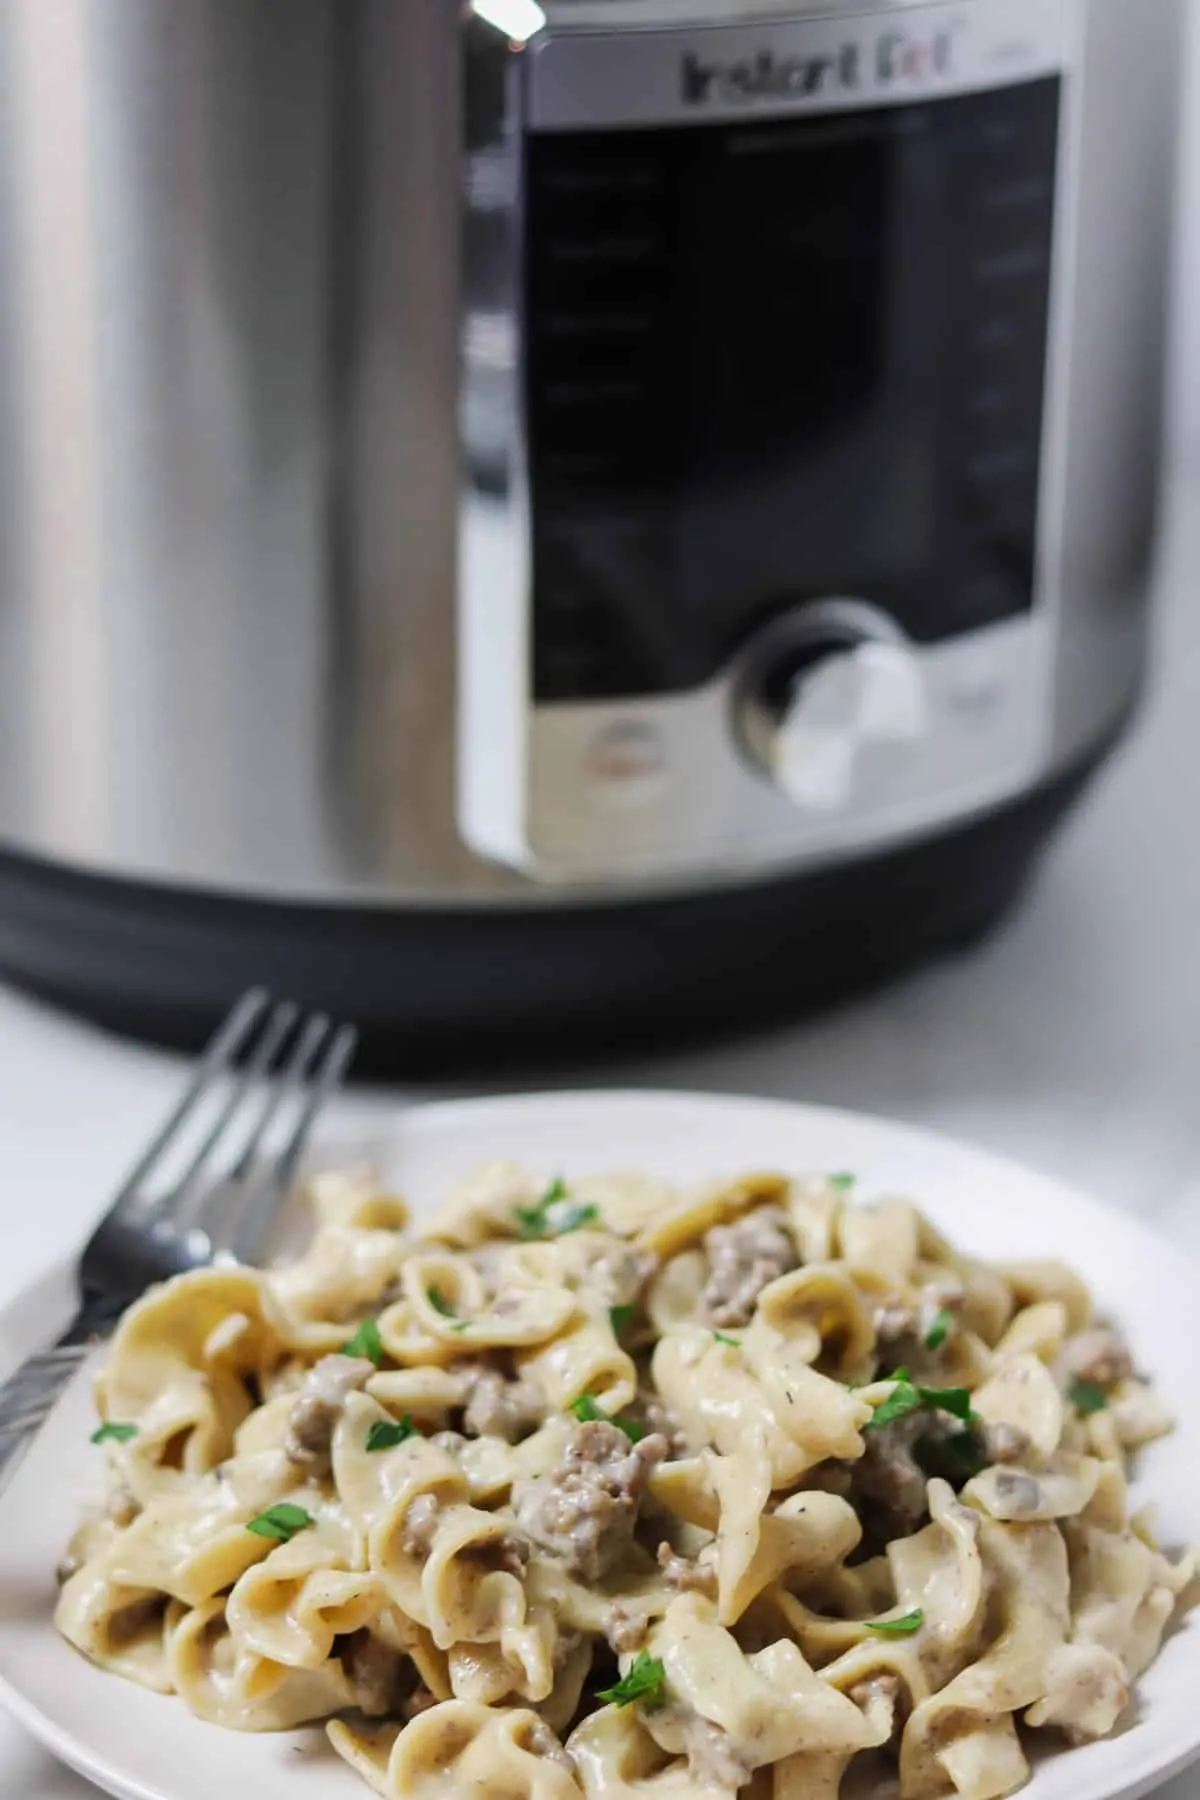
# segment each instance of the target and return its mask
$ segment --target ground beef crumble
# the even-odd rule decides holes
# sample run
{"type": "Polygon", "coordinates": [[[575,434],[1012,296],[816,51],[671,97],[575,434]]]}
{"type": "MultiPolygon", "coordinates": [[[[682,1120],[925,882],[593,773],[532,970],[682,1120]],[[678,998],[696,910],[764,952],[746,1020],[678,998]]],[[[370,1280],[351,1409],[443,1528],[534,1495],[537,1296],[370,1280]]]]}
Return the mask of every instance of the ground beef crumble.
{"type": "Polygon", "coordinates": [[[681,1592],[693,1591],[715,1600],[718,1590],[717,1569],[711,1564],[681,1556],[675,1552],[669,1543],[663,1542],[658,1547],[657,1560],[668,1583],[681,1592]]]}
{"type": "Polygon", "coordinates": [[[465,1369],[465,1407],[462,1424],[464,1433],[473,1437],[495,1437],[513,1445],[529,1435],[543,1423],[546,1413],[545,1401],[535,1386],[520,1379],[509,1379],[497,1370],[484,1365],[474,1365],[465,1369]]]}
{"type": "Polygon", "coordinates": [[[611,1608],[605,1620],[605,1636],[611,1648],[618,1654],[634,1654],[645,1645],[649,1632],[650,1620],[645,1614],[634,1612],[619,1602],[611,1608]]]}
{"type": "Polygon", "coordinates": [[[512,1494],[517,1521],[533,1540],[557,1556],[589,1582],[601,1579],[632,1541],[639,1508],[650,1473],[669,1454],[666,1439],[654,1433],[633,1445],[617,1425],[591,1420],[570,1431],[560,1463],[546,1475],[517,1483],[512,1494]]]}
{"type": "Polygon", "coordinates": [[[881,1673],[869,1677],[853,1686],[847,1690],[848,1697],[865,1710],[873,1701],[880,1699],[895,1700],[900,1693],[901,1683],[896,1675],[889,1673],[881,1673]]]}
{"type": "Polygon", "coordinates": [[[590,1262],[588,1270],[589,1286],[593,1288],[602,1304],[609,1307],[629,1305],[635,1303],[645,1284],[658,1267],[658,1258],[653,1253],[637,1251],[626,1245],[604,1251],[590,1262]]]}
{"type": "Polygon", "coordinates": [[[1000,1422],[985,1424],[982,1428],[982,1440],[984,1453],[989,1464],[1008,1464],[1022,1461],[1031,1448],[1032,1441],[1029,1433],[1015,1424],[1000,1422]]]}
{"type": "Polygon", "coordinates": [[[375,1371],[375,1366],[369,1359],[333,1354],[322,1358],[308,1371],[288,1418],[283,1448],[288,1459],[297,1466],[316,1473],[328,1472],[332,1437],[350,1393],[362,1389],[375,1371]]]}
{"type": "Polygon", "coordinates": [[[689,1707],[683,1720],[683,1740],[690,1774],[703,1787],[735,1791],[749,1781],[755,1769],[740,1750],[730,1734],[689,1707]]]}
{"type": "Polygon", "coordinates": [[[405,1553],[414,1556],[428,1556],[437,1532],[440,1503],[435,1494],[423,1493],[416,1496],[407,1509],[400,1534],[400,1546],[405,1553]]]}
{"type": "Polygon", "coordinates": [[[525,1575],[531,1554],[531,1547],[527,1539],[515,1533],[507,1532],[500,1537],[482,1541],[464,1553],[490,1569],[498,1569],[520,1578],[525,1575]]]}
{"type": "Polygon", "coordinates": [[[854,1489],[879,1505],[888,1524],[889,1534],[909,1535],[924,1518],[926,1510],[926,1476],[915,1460],[914,1447],[917,1439],[930,1430],[930,1415],[915,1411],[863,1434],[864,1454],[853,1466],[854,1489]]]}
{"type": "Polygon", "coordinates": [[[879,1729],[890,1729],[891,1736],[895,1736],[899,1728],[898,1714],[902,1683],[895,1673],[879,1672],[857,1683],[847,1690],[847,1695],[879,1729]]]}
{"type": "Polygon", "coordinates": [[[651,1393],[639,1392],[636,1409],[641,1419],[645,1422],[648,1432],[661,1435],[667,1440],[669,1458],[683,1458],[691,1455],[691,1443],[682,1427],[659,1398],[651,1393]]]}
{"type": "Polygon", "coordinates": [[[557,1736],[543,1720],[533,1718],[525,1728],[523,1747],[536,1756],[555,1763],[573,1772],[571,1761],[557,1736]]]}
{"type": "Polygon", "coordinates": [[[346,1673],[353,1684],[355,1703],[365,1716],[378,1718],[396,1714],[400,1707],[403,1691],[403,1678],[408,1660],[364,1629],[354,1633],[342,1641],[341,1658],[346,1673]]]}
{"type": "Polygon", "coordinates": [[[749,1322],[762,1287],[798,1266],[798,1255],[786,1225],[786,1215],[780,1207],[763,1206],[728,1225],[713,1226],[702,1240],[709,1260],[709,1276],[700,1299],[706,1318],[718,1328],[743,1326],[749,1322]]]}

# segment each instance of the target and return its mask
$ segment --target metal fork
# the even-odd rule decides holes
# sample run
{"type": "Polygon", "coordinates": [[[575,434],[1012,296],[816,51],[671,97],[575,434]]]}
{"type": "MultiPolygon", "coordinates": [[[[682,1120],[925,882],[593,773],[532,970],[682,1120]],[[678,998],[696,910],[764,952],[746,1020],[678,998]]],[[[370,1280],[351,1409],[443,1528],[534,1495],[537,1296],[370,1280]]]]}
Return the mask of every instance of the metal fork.
{"type": "Polygon", "coordinates": [[[237,1002],[209,1042],[182,1095],[130,1173],[83,1251],[77,1269],[78,1299],[75,1317],[54,1346],[29,1358],[0,1390],[0,1482],[46,1419],[60,1395],[95,1343],[110,1335],[123,1310],[155,1281],[220,1260],[248,1261],[256,1254],[279,1201],[291,1184],[316,1117],[347,1071],[358,1039],[354,1028],[284,1001],[273,1005],[265,991],[252,989],[237,1002]],[[205,1102],[221,1096],[217,1111],[182,1172],[162,1194],[151,1192],[155,1175],[181,1145],[205,1102]],[[266,1153],[273,1132],[281,1139],[266,1153]]]}

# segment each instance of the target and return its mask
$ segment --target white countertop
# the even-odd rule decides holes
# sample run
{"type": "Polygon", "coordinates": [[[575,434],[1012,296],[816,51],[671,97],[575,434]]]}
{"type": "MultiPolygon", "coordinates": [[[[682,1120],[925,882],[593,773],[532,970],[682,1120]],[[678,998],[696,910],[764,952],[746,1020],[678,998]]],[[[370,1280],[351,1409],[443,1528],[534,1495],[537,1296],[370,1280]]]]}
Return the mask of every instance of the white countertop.
{"type": "MultiPolygon", "coordinates": [[[[1119,1205],[1150,1215],[1175,1241],[1200,1255],[1200,479],[1175,486],[1162,562],[1159,667],[1153,699],[1136,734],[1056,842],[1025,905],[989,943],[824,1019],[726,1045],[587,1071],[585,1081],[761,1092],[855,1107],[944,1128],[1039,1165],[1119,1205]]],[[[117,1043],[0,989],[0,1306],[42,1266],[68,1252],[174,1093],[180,1068],[173,1059],[117,1043]]],[[[0,1793],[26,1800],[96,1800],[93,1787],[57,1767],[0,1714],[0,1793]]],[[[1199,1800],[1200,1776],[1190,1775],[1161,1790],[1171,1800],[1199,1800]]],[[[355,1095],[348,1109],[368,1116],[397,1102],[395,1096],[355,1095]]],[[[570,1084],[572,1071],[555,1069],[538,1085],[570,1084]]]]}

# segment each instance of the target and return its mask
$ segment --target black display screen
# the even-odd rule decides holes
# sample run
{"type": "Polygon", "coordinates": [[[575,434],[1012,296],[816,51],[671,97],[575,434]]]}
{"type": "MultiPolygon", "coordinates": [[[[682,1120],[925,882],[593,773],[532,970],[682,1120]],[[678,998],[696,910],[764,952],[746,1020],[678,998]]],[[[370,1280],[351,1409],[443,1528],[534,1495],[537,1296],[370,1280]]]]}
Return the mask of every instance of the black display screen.
{"type": "Polygon", "coordinates": [[[535,693],[543,700],[688,690],[713,676],[756,624],[810,596],[852,594],[885,607],[918,641],[936,640],[1028,609],[1033,594],[1060,83],[1047,79],[986,94],[852,114],[652,131],[566,132],[532,136],[527,146],[527,405],[534,528],[535,693]]]}

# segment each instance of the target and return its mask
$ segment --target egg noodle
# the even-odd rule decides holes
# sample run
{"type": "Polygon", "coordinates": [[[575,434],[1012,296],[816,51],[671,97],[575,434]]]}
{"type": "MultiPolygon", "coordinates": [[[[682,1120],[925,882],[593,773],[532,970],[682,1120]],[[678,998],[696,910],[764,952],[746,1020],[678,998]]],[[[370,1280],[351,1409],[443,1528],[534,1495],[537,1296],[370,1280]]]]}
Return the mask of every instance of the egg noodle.
{"type": "Polygon", "coordinates": [[[989,1265],[957,1253],[906,1200],[855,1203],[852,1176],[747,1175],[686,1194],[644,1175],[551,1180],[496,1162],[466,1179],[420,1227],[362,1171],[327,1173],[312,1184],[319,1226],[304,1258],[280,1269],[205,1268],[152,1289],[123,1318],[96,1384],[109,1498],[78,1530],[60,1570],[59,1630],[94,1663],[181,1701],[214,1725],[264,1732],[324,1720],[334,1747],[379,1795],[427,1800],[671,1800],[746,1787],[759,1800],[833,1800],[847,1770],[898,1783],[902,1800],[1006,1796],[1027,1779],[1030,1735],[1076,1743],[1112,1732],[1195,1571],[1193,1556],[1167,1557],[1126,1503],[1126,1455],[1171,1424],[1077,1276],[1058,1262],[989,1265]]]}

